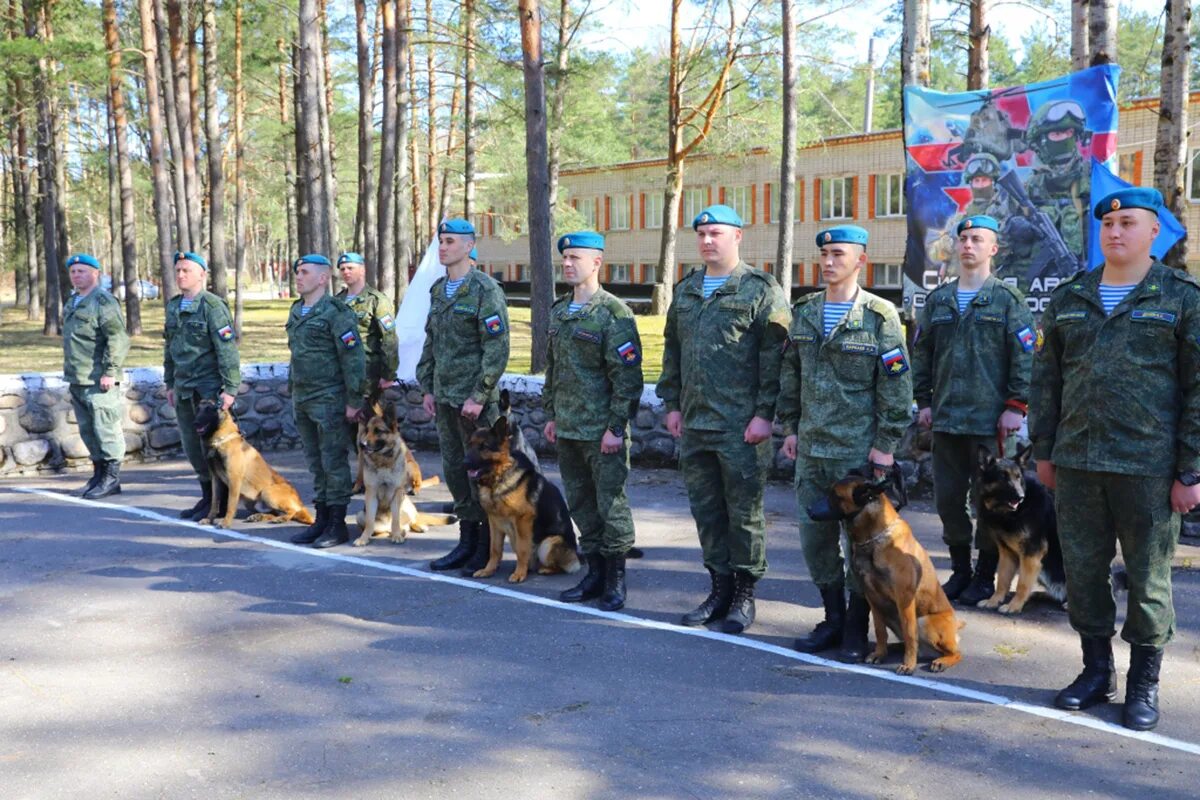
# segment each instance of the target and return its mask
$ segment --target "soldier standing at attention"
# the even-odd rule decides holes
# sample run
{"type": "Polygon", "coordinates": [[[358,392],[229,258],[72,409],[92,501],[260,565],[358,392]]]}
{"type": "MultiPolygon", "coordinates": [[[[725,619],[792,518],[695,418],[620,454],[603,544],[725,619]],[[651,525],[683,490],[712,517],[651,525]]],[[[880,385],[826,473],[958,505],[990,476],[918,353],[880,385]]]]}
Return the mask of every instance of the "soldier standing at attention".
{"type": "Polygon", "coordinates": [[[352,487],[348,457],[354,442],[347,422],[356,420],[367,392],[364,350],[358,332],[358,320],[346,303],[330,294],[331,263],[324,255],[311,254],[300,257],[294,267],[296,286],[301,297],[292,305],[286,327],[291,355],[289,381],[295,420],[314,485],[316,517],[311,526],[291,538],[292,542],[325,549],[349,541],[345,520],[352,487]]]}
{"type": "Polygon", "coordinates": [[[557,445],[560,469],[571,513],[580,531],[580,542],[589,570],[578,585],[559,594],[563,602],[579,602],[602,597],[598,607],[611,611],[624,607],[626,591],[626,555],[634,543],[634,526],[625,490],[629,470],[630,438],[629,420],[637,412],[643,387],[641,344],[634,316],[628,305],[599,286],[599,271],[603,262],[604,238],[596,232],[579,232],[560,237],[557,246],[563,260],[563,275],[574,291],[559,298],[551,310],[548,356],[543,404],[547,419],[543,430],[548,441],[557,445]]]}
{"type": "Polygon", "coordinates": [[[779,389],[780,360],[789,320],[786,298],[774,277],[741,261],[742,220],[732,208],[719,204],[705,209],[692,221],[704,267],[693,271],[677,284],[665,324],[663,370],[656,392],[666,405],[666,430],[680,441],[680,463],[712,588],[700,606],[682,617],[682,625],[698,626],[723,618],[723,631],[739,634],[750,626],[755,618],[754,585],[766,571],[763,489],[771,457],[772,426],[779,389]]]}
{"type": "Polygon", "coordinates": [[[373,394],[394,385],[398,366],[398,349],[395,331],[395,320],[391,302],[384,293],[366,284],[365,260],[359,253],[347,252],[338,257],[337,267],[344,285],[337,295],[355,313],[366,360],[366,372],[369,391],[373,394]]]}
{"type": "Polygon", "coordinates": [[[952,574],[943,587],[948,598],[972,606],[992,596],[998,556],[996,543],[988,535],[975,535],[979,558],[972,578],[971,561],[972,522],[966,507],[981,445],[1002,458],[997,445],[1019,430],[1028,407],[1029,379],[1036,336],[1033,319],[1021,292],[991,275],[992,260],[998,251],[998,221],[989,216],[970,216],[957,225],[957,252],[961,270],[958,278],[930,292],[919,315],[919,324],[913,351],[913,382],[920,426],[933,430],[933,478],[936,506],[943,525],[943,539],[950,551],[952,574]]]}
{"type": "Polygon", "coordinates": [[[79,494],[88,499],[97,499],[120,493],[120,466],[125,454],[125,443],[122,425],[122,407],[119,376],[130,344],[118,301],[108,292],[100,288],[101,266],[98,260],[88,254],[75,254],[67,260],[69,276],[74,290],[65,303],[63,318],[64,378],[67,382],[81,437],[93,462],[93,475],[79,494]]]}
{"type": "Polygon", "coordinates": [[[1133,730],[1152,730],[1158,723],[1158,685],[1163,649],[1175,632],[1170,568],[1180,529],[1180,515],[1200,504],[1200,284],[1185,272],[1169,268],[1151,255],[1150,248],[1160,228],[1156,214],[1163,201],[1157,189],[1126,188],[1105,196],[1092,209],[1101,226],[1100,243],[1105,262],[1101,269],[1080,273],[1056,288],[1042,318],[1044,340],[1034,361],[1030,427],[1039,478],[1056,493],[1056,507],[1065,568],[1070,622],[1081,638],[1084,671],[1055,697],[1055,706],[1074,711],[1117,699],[1112,643],[1116,613],[1109,569],[1119,540],[1127,572],[1128,608],[1121,635],[1132,646],[1122,723],[1133,730]]]}
{"type": "Polygon", "coordinates": [[[910,369],[898,314],[893,304],[858,287],[858,275],[867,262],[868,231],[849,224],[828,229],[816,235],[825,290],[808,295],[795,303],[781,378],[779,414],[786,435],[781,452],[795,460],[795,483],[799,507],[799,527],[804,558],[824,604],[824,618],[807,637],[795,641],[796,650],[815,653],[841,645],[840,658],[860,662],[866,657],[869,608],[858,581],[843,559],[840,523],[812,521],[805,508],[825,495],[833,484],[867,462],[880,477],[893,467],[893,454],[911,421],[912,391],[910,369]],[[843,591],[848,580],[850,593],[848,609],[843,591]]]}
{"type": "Polygon", "coordinates": [[[240,359],[231,315],[227,306],[221,298],[205,290],[207,275],[206,261],[197,253],[178,251],[175,255],[176,280],[181,293],[168,301],[164,331],[164,381],[167,387],[167,401],[176,411],[181,439],[188,461],[197,474],[201,490],[201,499],[192,507],[179,513],[181,518],[197,521],[216,514],[211,509],[213,500],[207,454],[194,426],[197,407],[201,401],[216,401],[227,411],[234,403],[240,383],[240,359]]]}
{"type": "Polygon", "coordinates": [[[509,330],[506,301],[502,288],[495,280],[473,267],[469,257],[475,242],[475,230],[466,219],[448,219],[438,225],[439,261],[447,268],[446,276],[433,283],[425,340],[415,375],[424,393],[423,410],[435,419],[443,465],[443,474],[454,501],[454,512],[460,519],[459,542],[448,554],[431,562],[430,568],[439,571],[462,568],[462,575],[469,576],[487,564],[491,534],[478,499],[478,488],[468,479],[464,462],[467,441],[477,426],[493,424],[498,418],[499,382],[509,357],[509,330]]]}

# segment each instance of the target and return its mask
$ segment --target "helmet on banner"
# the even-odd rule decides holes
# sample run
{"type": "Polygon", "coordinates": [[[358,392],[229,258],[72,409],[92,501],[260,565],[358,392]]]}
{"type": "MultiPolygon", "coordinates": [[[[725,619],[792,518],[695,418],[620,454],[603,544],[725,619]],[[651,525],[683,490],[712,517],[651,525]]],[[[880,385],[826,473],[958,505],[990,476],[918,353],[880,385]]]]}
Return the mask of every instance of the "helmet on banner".
{"type": "Polygon", "coordinates": [[[991,153],[976,153],[967,160],[963,170],[963,183],[970,186],[973,200],[977,202],[988,202],[993,196],[995,191],[994,184],[1001,174],[1001,164],[991,153]],[[982,178],[987,180],[976,180],[982,178]]]}
{"type": "Polygon", "coordinates": [[[1035,111],[1028,124],[1026,131],[1027,142],[1045,165],[1063,166],[1079,158],[1079,144],[1085,144],[1091,139],[1086,127],[1086,114],[1079,102],[1069,99],[1061,99],[1045,103],[1035,111]],[[1067,136],[1050,136],[1055,133],[1071,133],[1067,136]]]}

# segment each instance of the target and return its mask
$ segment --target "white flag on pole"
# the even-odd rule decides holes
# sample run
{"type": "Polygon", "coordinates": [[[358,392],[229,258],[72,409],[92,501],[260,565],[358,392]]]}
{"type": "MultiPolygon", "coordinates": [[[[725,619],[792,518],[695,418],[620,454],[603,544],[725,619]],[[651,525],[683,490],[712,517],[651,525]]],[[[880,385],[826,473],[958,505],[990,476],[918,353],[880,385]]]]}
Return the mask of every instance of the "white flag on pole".
{"type": "Polygon", "coordinates": [[[437,280],[446,274],[446,268],[438,261],[438,241],[436,236],[427,249],[410,283],[396,316],[396,330],[398,342],[399,362],[396,378],[410,385],[416,381],[416,368],[420,358],[425,338],[425,324],[430,310],[430,289],[437,280]]]}

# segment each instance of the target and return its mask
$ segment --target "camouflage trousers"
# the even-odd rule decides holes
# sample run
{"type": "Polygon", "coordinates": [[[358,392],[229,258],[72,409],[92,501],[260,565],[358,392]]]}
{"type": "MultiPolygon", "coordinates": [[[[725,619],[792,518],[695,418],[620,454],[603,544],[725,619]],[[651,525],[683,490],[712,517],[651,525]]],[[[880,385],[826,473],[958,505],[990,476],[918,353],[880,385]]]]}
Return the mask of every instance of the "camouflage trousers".
{"type": "MultiPolygon", "coordinates": [[[[996,545],[990,536],[983,536],[975,532],[970,509],[974,508],[976,500],[977,447],[984,446],[996,456],[996,437],[953,434],[934,432],[932,443],[932,473],[936,507],[943,526],[943,542],[949,546],[971,546],[974,531],[975,546],[979,551],[996,552],[996,545]]],[[[1006,455],[1011,453],[1015,441],[1011,436],[1006,442],[1006,455]]]]}
{"type": "Polygon", "coordinates": [[[802,549],[811,579],[818,588],[832,587],[843,581],[852,591],[862,593],[860,582],[849,566],[849,542],[845,539],[841,523],[834,521],[814,521],[806,514],[809,506],[827,495],[833,484],[847,475],[852,469],[862,467],[866,461],[865,453],[862,458],[849,460],[800,456],[796,461],[794,483],[799,508],[798,517],[802,549]]]}
{"type": "Polygon", "coordinates": [[[1066,575],[1069,619],[1073,628],[1085,637],[1111,637],[1115,631],[1116,607],[1109,570],[1119,541],[1127,573],[1128,599],[1126,618],[1121,635],[1129,644],[1162,647],[1173,638],[1175,617],[1172,598],[1171,566],[1180,530],[1180,516],[1171,511],[1169,499],[1173,478],[1113,474],[1057,467],[1055,504],[1066,575]]]}
{"type": "Polygon", "coordinates": [[[210,481],[210,476],[206,449],[194,426],[197,407],[202,400],[216,400],[220,393],[220,388],[209,391],[189,390],[177,390],[175,395],[177,420],[182,443],[187,459],[201,481],[210,481]]]}
{"type": "Polygon", "coordinates": [[[742,432],[698,431],[685,429],[681,438],[679,464],[688,493],[690,506],[697,528],[706,568],[721,575],[735,571],[748,573],[760,579],[767,569],[763,499],[766,474],[771,455],[771,441],[753,445],[745,444],[742,432]]]}
{"type": "Polygon", "coordinates": [[[435,407],[435,421],[443,467],[443,477],[454,501],[454,514],[466,521],[484,522],[486,517],[479,503],[477,485],[468,478],[464,461],[468,440],[478,425],[491,425],[498,417],[498,410],[495,404],[487,404],[476,422],[462,416],[460,407],[438,402],[435,407]]]}
{"type": "Polygon", "coordinates": [[[345,419],[346,398],[343,391],[335,394],[316,397],[293,404],[294,416],[309,470],[313,478],[314,500],[320,504],[347,506],[351,500],[352,478],[348,457],[352,449],[353,437],[349,434],[345,419]]]}
{"type": "Polygon", "coordinates": [[[99,385],[84,386],[71,384],[69,389],[80,435],[93,461],[123,461],[126,450],[122,421],[122,388],[118,385],[107,391],[102,390],[99,385]]]}
{"type": "Polygon", "coordinates": [[[606,556],[624,556],[633,545],[635,536],[633,520],[626,493],[626,483],[629,472],[630,443],[628,434],[620,451],[610,454],[601,453],[599,440],[589,441],[557,439],[557,449],[560,471],[571,515],[580,532],[580,547],[585,554],[600,554],[606,556]]]}

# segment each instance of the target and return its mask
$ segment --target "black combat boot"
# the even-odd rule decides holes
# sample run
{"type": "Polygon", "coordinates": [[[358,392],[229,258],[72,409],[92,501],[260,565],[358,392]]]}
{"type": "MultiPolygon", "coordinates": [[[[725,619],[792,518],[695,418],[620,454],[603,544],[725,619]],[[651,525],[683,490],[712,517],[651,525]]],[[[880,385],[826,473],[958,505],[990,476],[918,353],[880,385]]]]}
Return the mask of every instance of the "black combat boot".
{"type": "Polygon", "coordinates": [[[757,579],[749,573],[737,570],[734,574],[734,588],[729,610],[721,629],[726,633],[739,634],[745,631],[753,624],[755,617],[754,587],[757,579]]]}
{"type": "Polygon", "coordinates": [[[104,462],[101,468],[101,478],[93,488],[82,495],[86,499],[98,499],[121,493],[120,476],[120,462],[113,460],[109,460],[104,462]]]}
{"type": "Polygon", "coordinates": [[[74,496],[84,496],[96,486],[101,480],[103,473],[103,462],[92,460],[93,469],[92,475],[83,488],[76,490],[71,493],[74,496]]]}
{"type": "Polygon", "coordinates": [[[587,573],[575,586],[561,592],[559,598],[563,602],[572,603],[586,601],[598,598],[604,593],[606,586],[606,558],[598,553],[585,554],[587,573]]]}
{"type": "Polygon", "coordinates": [[[949,548],[950,553],[952,574],[946,582],[941,587],[949,600],[954,601],[967,589],[972,580],[971,547],[967,546],[953,546],[949,548]]]}
{"type": "Polygon", "coordinates": [[[211,480],[200,479],[199,483],[201,490],[201,498],[193,507],[184,510],[179,513],[180,518],[194,521],[198,521],[210,516],[212,500],[212,491],[211,480]]]}
{"type": "Polygon", "coordinates": [[[977,561],[974,574],[969,585],[957,596],[957,602],[964,606],[975,606],[980,602],[989,598],[994,594],[995,588],[994,582],[998,559],[998,551],[993,550],[989,551],[980,551],[977,561]]]}
{"type": "Polygon", "coordinates": [[[597,606],[601,609],[607,611],[615,611],[624,607],[626,596],[626,555],[604,557],[604,594],[597,606]]]}
{"type": "Polygon", "coordinates": [[[864,661],[868,653],[868,630],[870,607],[864,596],[851,590],[849,594],[849,599],[841,646],[838,655],[839,660],[850,663],[855,663],[864,661]]]}
{"type": "Polygon", "coordinates": [[[444,571],[462,567],[474,550],[479,526],[478,522],[459,519],[459,540],[456,546],[448,553],[430,563],[430,569],[434,571],[444,571]]]}
{"type": "Polygon", "coordinates": [[[319,501],[315,503],[316,516],[312,524],[302,531],[289,538],[291,542],[297,544],[311,544],[322,534],[329,521],[329,507],[324,503],[319,501]]]}
{"type": "Polygon", "coordinates": [[[1127,685],[1122,720],[1122,724],[1127,728],[1138,731],[1146,731],[1153,730],[1159,722],[1158,699],[1159,675],[1163,653],[1162,649],[1149,646],[1133,645],[1131,649],[1130,669],[1127,675],[1127,685]]]}
{"type": "Polygon", "coordinates": [[[835,585],[819,588],[824,608],[824,619],[805,637],[798,639],[794,642],[794,648],[800,652],[813,653],[828,650],[841,644],[845,624],[846,602],[843,582],[839,582],[835,585]]]}
{"type": "Polygon", "coordinates": [[[714,620],[724,618],[729,610],[733,592],[733,576],[720,574],[710,569],[711,585],[710,593],[698,607],[682,617],[681,624],[694,627],[703,625],[714,620]]]}
{"type": "Polygon", "coordinates": [[[1116,675],[1113,656],[1111,637],[1093,637],[1081,636],[1081,645],[1084,669],[1073,682],[1056,695],[1054,703],[1057,708],[1068,710],[1082,710],[1100,703],[1113,702],[1117,697],[1116,675]]]}
{"type": "Polygon", "coordinates": [[[488,522],[484,521],[476,523],[478,531],[474,549],[463,566],[460,574],[465,577],[471,577],[475,572],[484,568],[490,559],[491,539],[490,526],[488,522]]]}
{"type": "Polygon", "coordinates": [[[349,534],[346,524],[346,516],[347,506],[329,504],[328,509],[329,520],[324,530],[318,538],[312,543],[312,548],[323,549],[343,544],[349,541],[349,534]]]}

